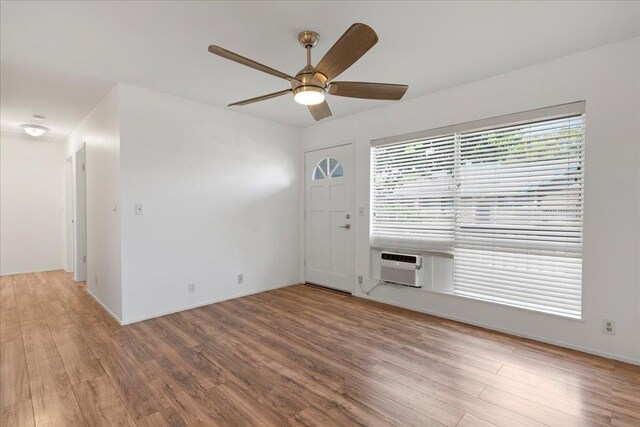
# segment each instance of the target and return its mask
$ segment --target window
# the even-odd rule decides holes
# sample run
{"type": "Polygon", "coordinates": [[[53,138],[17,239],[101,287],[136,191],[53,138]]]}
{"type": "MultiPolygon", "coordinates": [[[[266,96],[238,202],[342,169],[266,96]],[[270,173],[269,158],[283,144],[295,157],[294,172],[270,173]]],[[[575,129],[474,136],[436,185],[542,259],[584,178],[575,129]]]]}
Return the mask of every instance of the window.
{"type": "Polygon", "coordinates": [[[372,215],[371,230],[372,242],[375,246],[423,249],[452,247],[454,235],[454,135],[448,136],[378,147],[371,150],[371,193],[372,215]]]}
{"type": "Polygon", "coordinates": [[[454,290],[459,294],[580,318],[581,300],[583,173],[583,120],[582,115],[521,125],[461,134],[459,145],[459,164],[457,176],[454,276],[454,290]]]}
{"type": "Polygon", "coordinates": [[[343,168],[340,163],[340,162],[335,159],[331,158],[327,158],[320,160],[314,169],[312,177],[313,180],[327,179],[334,178],[342,177],[344,174],[343,168]]]}
{"type": "Polygon", "coordinates": [[[436,249],[447,248],[454,254],[454,294],[575,318],[581,318],[582,268],[582,241],[584,166],[584,115],[575,111],[575,104],[570,104],[574,114],[547,114],[553,118],[539,118],[542,112],[536,111],[537,118],[506,126],[497,125],[494,118],[492,126],[461,125],[449,129],[449,135],[386,145],[374,145],[371,151],[371,201],[372,205],[371,240],[374,245],[408,248],[436,249]]]}

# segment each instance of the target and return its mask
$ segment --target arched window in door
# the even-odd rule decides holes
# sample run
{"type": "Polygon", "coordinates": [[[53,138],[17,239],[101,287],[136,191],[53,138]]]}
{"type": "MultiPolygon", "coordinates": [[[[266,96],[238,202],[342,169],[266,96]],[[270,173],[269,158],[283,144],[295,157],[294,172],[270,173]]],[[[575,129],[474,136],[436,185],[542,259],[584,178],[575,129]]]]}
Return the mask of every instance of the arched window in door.
{"type": "Polygon", "coordinates": [[[336,178],[344,176],[344,171],[342,166],[339,161],[333,158],[325,158],[320,160],[314,169],[312,177],[313,180],[327,179],[336,178]]]}

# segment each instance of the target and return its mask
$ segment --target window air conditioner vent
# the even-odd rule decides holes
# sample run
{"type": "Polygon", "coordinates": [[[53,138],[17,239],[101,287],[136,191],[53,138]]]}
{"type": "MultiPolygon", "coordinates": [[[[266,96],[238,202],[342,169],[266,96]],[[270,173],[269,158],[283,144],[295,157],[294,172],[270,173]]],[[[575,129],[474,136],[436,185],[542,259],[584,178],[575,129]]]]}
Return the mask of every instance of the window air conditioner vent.
{"type": "Polygon", "coordinates": [[[381,282],[420,288],[421,286],[419,278],[419,271],[422,267],[422,257],[417,255],[405,254],[386,252],[382,252],[380,261],[381,265],[381,282]]]}

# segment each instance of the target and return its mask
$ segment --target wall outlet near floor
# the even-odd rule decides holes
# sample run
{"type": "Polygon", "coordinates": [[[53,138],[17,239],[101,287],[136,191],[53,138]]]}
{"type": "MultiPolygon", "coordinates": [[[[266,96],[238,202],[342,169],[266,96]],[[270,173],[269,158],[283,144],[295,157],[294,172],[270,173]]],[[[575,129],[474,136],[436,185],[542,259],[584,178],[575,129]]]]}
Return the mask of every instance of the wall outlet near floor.
{"type": "Polygon", "coordinates": [[[363,282],[363,275],[358,275],[357,278],[359,284],[362,284],[363,282]]]}
{"type": "Polygon", "coordinates": [[[192,294],[193,293],[195,293],[196,288],[196,284],[194,283],[189,283],[188,286],[188,292],[192,294]]]}
{"type": "Polygon", "coordinates": [[[238,274],[237,277],[237,282],[238,284],[242,284],[244,280],[243,279],[243,274],[238,274]]]}
{"type": "Polygon", "coordinates": [[[95,276],[94,279],[94,283],[97,288],[98,285],[98,276],[95,276]]]}
{"type": "Polygon", "coordinates": [[[616,331],[616,322],[613,320],[608,319],[604,319],[603,322],[603,333],[613,335],[615,335],[616,331]]]}

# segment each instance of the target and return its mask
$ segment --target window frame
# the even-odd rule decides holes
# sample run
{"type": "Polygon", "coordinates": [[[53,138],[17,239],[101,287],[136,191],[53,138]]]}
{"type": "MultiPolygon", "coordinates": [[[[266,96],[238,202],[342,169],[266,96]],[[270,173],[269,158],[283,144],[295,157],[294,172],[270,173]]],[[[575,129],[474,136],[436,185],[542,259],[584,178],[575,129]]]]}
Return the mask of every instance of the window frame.
{"type": "Polygon", "coordinates": [[[332,157],[325,157],[318,161],[318,162],[313,169],[311,175],[311,180],[315,181],[327,179],[335,179],[344,177],[344,169],[340,161],[332,157]],[[321,177],[317,178],[316,179],[317,171],[320,171],[321,177]],[[331,168],[331,163],[332,159],[336,164],[331,168]],[[322,164],[326,164],[326,171],[323,169],[322,164]],[[335,174],[339,171],[337,170],[341,171],[339,175],[335,174]]]}

